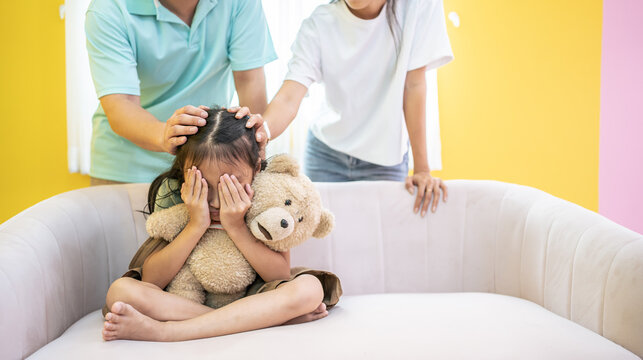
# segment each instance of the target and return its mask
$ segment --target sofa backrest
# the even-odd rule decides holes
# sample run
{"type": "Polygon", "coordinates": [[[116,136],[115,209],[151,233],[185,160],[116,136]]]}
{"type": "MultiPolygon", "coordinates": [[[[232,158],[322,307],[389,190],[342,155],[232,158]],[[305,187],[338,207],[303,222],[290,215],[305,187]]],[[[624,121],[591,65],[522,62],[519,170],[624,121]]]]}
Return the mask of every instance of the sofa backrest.
{"type": "MultiPolygon", "coordinates": [[[[346,295],[387,292],[490,292],[525,298],[613,340],[639,355],[643,355],[643,237],[583,208],[529,187],[490,181],[448,181],[450,199],[424,218],[412,213],[413,198],[399,182],[316,183],[325,205],[336,215],[336,228],[326,239],[311,239],[292,251],[292,264],[330,270],[339,275],[346,295]]],[[[25,357],[59,335],[82,316],[101,307],[109,284],[125,271],[131,257],[146,238],[143,210],[148,186],[144,183],[82,189],[59,195],[38,204],[0,225],[0,358],[25,357]]]]}
{"type": "Polygon", "coordinates": [[[616,342],[643,357],[643,236],[619,225],[596,213],[533,188],[493,181],[458,181],[449,181],[449,198],[446,204],[440,203],[437,213],[421,218],[411,212],[414,197],[408,194],[401,183],[381,182],[332,184],[317,184],[324,203],[335,213],[337,225],[328,239],[308,241],[293,251],[293,264],[327,269],[336,273],[342,281],[346,294],[361,294],[379,292],[488,292],[518,297],[529,300],[616,342]]]}

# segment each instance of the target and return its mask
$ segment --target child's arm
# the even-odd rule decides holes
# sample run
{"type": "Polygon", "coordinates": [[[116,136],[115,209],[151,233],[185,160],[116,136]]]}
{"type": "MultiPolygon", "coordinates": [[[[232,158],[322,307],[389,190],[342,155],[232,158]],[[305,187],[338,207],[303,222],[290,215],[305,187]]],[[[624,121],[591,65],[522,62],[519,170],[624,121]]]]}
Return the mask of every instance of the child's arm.
{"type": "Polygon", "coordinates": [[[181,189],[181,196],[190,214],[190,219],[187,225],[175,239],[166,246],[150,255],[143,264],[142,281],[154,284],[163,289],[173,279],[184,264],[191,252],[210,225],[210,219],[207,198],[207,184],[201,175],[200,171],[194,167],[187,172],[186,180],[181,189]]]}
{"type": "Polygon", "coordinates": [[[407,190],[412,193],[414,184],[419,188],[414,206],[414,212],[418,213],[422,198],[426,195],[421,214],[423,217],[426,213],[433,193],[433,200],[432,211],[435,212],[438,202],[441,188],[443,191],[443,201],[446,201],[447,195],[446,185],[439,179],[431,177],[428,161],[426,145],[426,67],[421,67],[407,73],[404,90],[403,107],[404,114],[414,160],[413,175],[408,177],[406,181],[407,190]]]}
{"type": "Polygon", "coordinates": [[[276,252],[270,249],[251,234],[243,218],[250,207],[253,193],[249,185],[244,188],[235,177],[227,174],[221,176],[218,186],[218,190],[221,207],[220,212],[221,223],[225,230],[246,259],[264,281],[268,282],[273,280],[286,279],[290,278],[290,252],[276,252]]]}
{"type": "MultiPolygon", "coordinates": [[[[308,91],[307,87],[300,83],[292,80],[285,80],[280,89],[268,106],[263,115],[264,122],[269,124],[272,139],[274,139],[283,133],[288,126],[294,119],[299,109],[301,102],[308,91]]],[[[254,125],[249,122],[247,126],[250,127],[254,125]]]]}

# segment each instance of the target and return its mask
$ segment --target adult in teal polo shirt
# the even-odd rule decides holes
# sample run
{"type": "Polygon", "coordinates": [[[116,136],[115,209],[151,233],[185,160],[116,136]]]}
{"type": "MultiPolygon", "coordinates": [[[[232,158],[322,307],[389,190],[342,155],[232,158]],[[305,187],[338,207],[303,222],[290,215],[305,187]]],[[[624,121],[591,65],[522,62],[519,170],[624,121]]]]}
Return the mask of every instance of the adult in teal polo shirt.
{"type": "Polygon", "coordinates": [[[193,105],[204,104],[228,105],[231,101],[236,87],[240,105],[249,107],[252,112],[262,113],[267,104],[263,66],[276,58],[260,0],[93,0],[89,6],[85,24],[90,67],[100,104],[93,117],[93,127],[90,176],[99,184],[103,180],[122,182],[150,182],[170,166],[176,147],[186,141],[185,135],[196,133],[199,125],[205,124],[205,110],[193,105]]]}

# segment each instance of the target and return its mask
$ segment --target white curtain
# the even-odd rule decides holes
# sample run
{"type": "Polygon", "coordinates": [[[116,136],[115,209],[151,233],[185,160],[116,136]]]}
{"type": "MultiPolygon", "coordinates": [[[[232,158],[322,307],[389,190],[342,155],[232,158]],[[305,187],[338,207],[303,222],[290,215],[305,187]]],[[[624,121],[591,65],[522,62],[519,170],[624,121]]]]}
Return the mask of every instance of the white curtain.
{"type": "Polygon", "coordinates": [[[90,0],[66,0],[60,15],[64,14],[65,22],[66,70],[66,99],[68,150],[68,167],[70,172],[75,173],[88,174],[90,165],[90,148],[92,127],[91,118],[98,105],[95,91],[90,72],[86,47],[84,27],[85,16],[90,0]]]}
{"type": "MultiPolygon", "coordinates": [[[[322,0],[263,0],[263,6],[275,48],[279,59],[265,66],[268,100],[272,99],[279,89],[287,72],[287,64],[291,56],[290,47],[294,41],[302,21],[310,15],[317,6],[329,2],[322,0]]],[[[323,103],[324,97],[323,85],[314,84],[309,90],[301,105],[296,118],[283,134],[271,142],[267,150],[268,156],[280,153],[289,153],[302,163],[305,143],[308,130],[308,124],[323,103]]]]}
{"type": "MultiPolygon", "coordinates": [[[[90,162],[91,118],[98,105],[88,63],[84,31],[85,12],[91,0],[65,0],[65,24],[67,91],[68,159],[69,172],[88,173],[90,162]]],[[[268,100],[272,99],[280,87],[287,70],[287,63],[291,56],[290,47],[294,40],[301,23],[318,5],[328,3],[324,0],[262,0],[262,2],[273,40],[279,59],[265,66],[268,100]]],[[[300,108],[296,118],[286,132],[272,142],[268,149],[268,155],[280,153],[289,153],[301,161],[303,153],[309,122],[320,109],[324,101],[324,92],[323,85],[315,84],[310,89],[300,108]]],[[[435,71],[429,71],[427,77],[427,149],[432,170],[441,170],[441,147],[440,143],[437,98],[437,79],[435,71]]],[[[235,96],[233,104],[238,102],[235,96]]]]}

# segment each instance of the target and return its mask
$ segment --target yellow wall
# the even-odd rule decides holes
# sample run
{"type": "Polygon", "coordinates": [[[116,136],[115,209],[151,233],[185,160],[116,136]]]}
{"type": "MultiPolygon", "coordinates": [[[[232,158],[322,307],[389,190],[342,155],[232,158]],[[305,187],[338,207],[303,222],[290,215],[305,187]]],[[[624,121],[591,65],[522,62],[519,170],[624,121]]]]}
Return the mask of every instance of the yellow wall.
{"type": "MultiPolygon", "coordinates": [[[[594,210],[597,205],[600,62],[602,1],[597,0],[518,0],[445,0],[445,12],[456,11],[461,17],[461,28],[455,28],[449,23],[448,28],[456,60],[439,72],[439,83],[444,169],[437,175],[447,178],[495,179],[534,186],[594,210]]],[[[3,47],[0,71],[0,107],[3,117],[0,121],[0,200],[0,223],[39,201],[58,193],[89,185],[89,177],[67,173],[66,160],[65,83],[64,52],[64,23],[58,16],[58,7],[62,0],[24,0],[0,2],[0,31],[3,47]]]]}
{"type": "Polygon", "coordinates": [[[463,178],[500,180],[533,186],[597,211],[598,191],[598,163],[602,6],[601,0],[483,0],[444,0],[445,12],[456,11],[460,17],[460,28],[455,28],[449,21],[447,26],[455,57],[454,61],[439,71],[439,95],[443,152],[443,171],[435,173],[447,179],[463,178]]]}
{"type": "Polygon", "coordinates": [[[58,7],[64,0],[23,0],[0,2],[0,34],[2,45],[2,56],[0,60],[0,139],[0,223],[33,204],[61,192],[89,185],[89,177],[67,172],[66,139],[64,21],[58,17],[58,7]]]}

